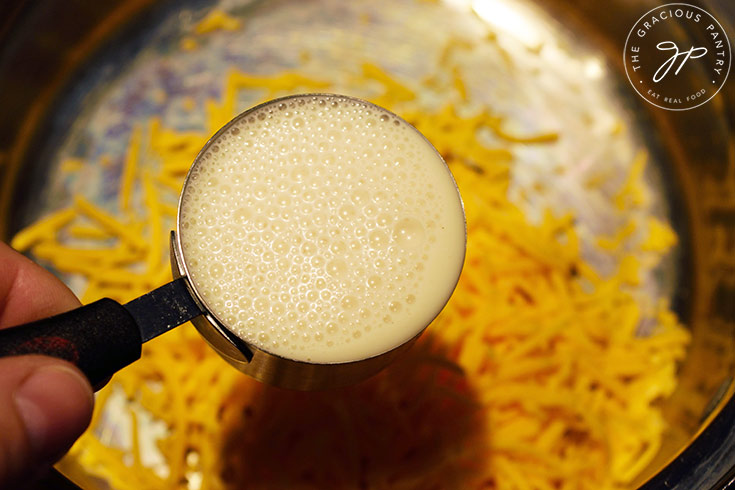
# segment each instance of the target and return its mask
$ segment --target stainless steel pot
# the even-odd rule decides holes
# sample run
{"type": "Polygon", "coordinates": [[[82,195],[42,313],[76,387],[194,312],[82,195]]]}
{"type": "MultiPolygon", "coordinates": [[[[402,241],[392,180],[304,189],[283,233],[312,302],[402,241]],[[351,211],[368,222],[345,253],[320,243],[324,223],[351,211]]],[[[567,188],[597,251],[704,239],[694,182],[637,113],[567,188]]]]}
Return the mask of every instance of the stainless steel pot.
{"type": "MultiPolygon", "coordinates": [[[[674,292],[675,307],[694,336],[690,351],[681,368],[679,389],[665,407],[666,418],[675,429],[670,431],[656,460],[643,472],[638,482],[644,488],[732,488],[735,472],[735,278],[735,88],[731,79],[714,99],[694,110],[676,112],[664,111],[645,102],[632,91],[624,74],[622,51],[630,29],[643,14],[662,2],[620,0],[604,3],[574,0],[538,3],[577,35],[577,39],[601,52],[615,71],[610,76],[620,80],[618,91],[635,109],[635,118],[650,149],[667,165],[667,176],[678,193],[668,197],[689,234],[683,238],[688,252],[678,265],[684,278],[674,292]]],[[[0,100],[3,110],[0,114],[0,235],[5,240],[26,220],[24,204],[29,186],[45,176],[33,151],[60,94],[92,55],[109,48],[107,41],[135,26],[139,19],[161,7],[144,0],[77,3],[72,5],[59,2],[2,4],[0,19],[6,19],[0,30],[0,100]]],[[[732,42],[734,38],[735,6],[726,0],[698,3],[722,23],[732,42]]],[[[671,38],[685,41],[690,34],[672,28],[671,38]]],[[[691,85],[691,80],[681,80],[682,88],[691,85]]]]}

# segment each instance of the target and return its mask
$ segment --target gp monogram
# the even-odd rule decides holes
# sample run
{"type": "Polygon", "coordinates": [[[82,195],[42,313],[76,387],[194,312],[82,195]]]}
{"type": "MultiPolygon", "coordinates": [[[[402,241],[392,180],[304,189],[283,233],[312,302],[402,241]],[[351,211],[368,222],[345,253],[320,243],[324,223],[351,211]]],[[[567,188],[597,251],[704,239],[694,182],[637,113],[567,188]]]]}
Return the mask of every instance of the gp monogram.
{"type": "Polygon", "coordinates": [[[700,106],[716,95],[727,79],[731,62],[731,47],[723,26],[708,12],[696,6],[682,3],[671,3],[654,8],[642,16],[631,29],[624,48],[624,65],[629,81],[640,96],[653,105],[668,110],[686,110],[700,106]],[[670,34],[677,30],[690,34],[687,41],[677,43],[670,34]]]}

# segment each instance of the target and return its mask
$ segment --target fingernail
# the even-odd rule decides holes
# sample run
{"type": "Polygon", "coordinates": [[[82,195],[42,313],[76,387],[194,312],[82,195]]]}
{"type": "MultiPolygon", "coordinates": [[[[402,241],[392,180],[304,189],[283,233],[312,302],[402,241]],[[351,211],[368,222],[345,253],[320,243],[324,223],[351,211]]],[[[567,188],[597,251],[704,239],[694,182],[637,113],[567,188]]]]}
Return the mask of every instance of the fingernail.
{"type": "Polygon", "coordinates": [[[35,456],[41,459],[54,457],[68,449],[74,441],[87,427],[93,406],[93,395],[88,381],[80,373],[67,366],[59,365],[41,367],[27,377],[15,392],[14,399],[19,414],[24,424],[31,448],[35,456]]]}

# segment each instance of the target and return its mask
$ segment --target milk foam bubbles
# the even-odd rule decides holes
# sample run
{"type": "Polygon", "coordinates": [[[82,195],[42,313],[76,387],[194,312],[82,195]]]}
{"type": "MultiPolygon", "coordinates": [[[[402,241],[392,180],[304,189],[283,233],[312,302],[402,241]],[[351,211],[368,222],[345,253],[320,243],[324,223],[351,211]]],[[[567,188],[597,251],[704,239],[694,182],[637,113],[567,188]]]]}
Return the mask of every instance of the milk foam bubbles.
{"type": "Polygon", "coordinates": [[[227,328],[258,349],[291,359],[319,363],[340,363],[374,356],[397,347],[418,334],[435,317],[451,295],[462,267],[465,247],[465,224],[460,198],[448,168],[433,147],[414,128],[386,110],[357,99],[331,95],[305,95],[273,101],[243,114],[215,136],[192,168],[181,196],[178,233],[189,278],[208,310],[227,328]]]}

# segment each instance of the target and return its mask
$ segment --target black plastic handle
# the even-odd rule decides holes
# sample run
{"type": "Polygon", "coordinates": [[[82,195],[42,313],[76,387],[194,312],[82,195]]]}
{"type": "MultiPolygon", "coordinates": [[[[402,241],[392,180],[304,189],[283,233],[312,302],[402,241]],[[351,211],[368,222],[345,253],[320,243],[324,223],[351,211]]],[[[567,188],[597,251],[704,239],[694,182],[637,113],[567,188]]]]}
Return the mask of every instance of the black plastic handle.
{"type": "Polygon", "coordinates": [[[87,377],[92,385],[97,387],[116,372],[131,363],[140,358],[142,341],[140,330],[131,314],[120,303],[106,298],[62,314],[23,325],[0,330],[0,357],[29,354],[41,354],[64,359],[76,365],[87,377]]]}

